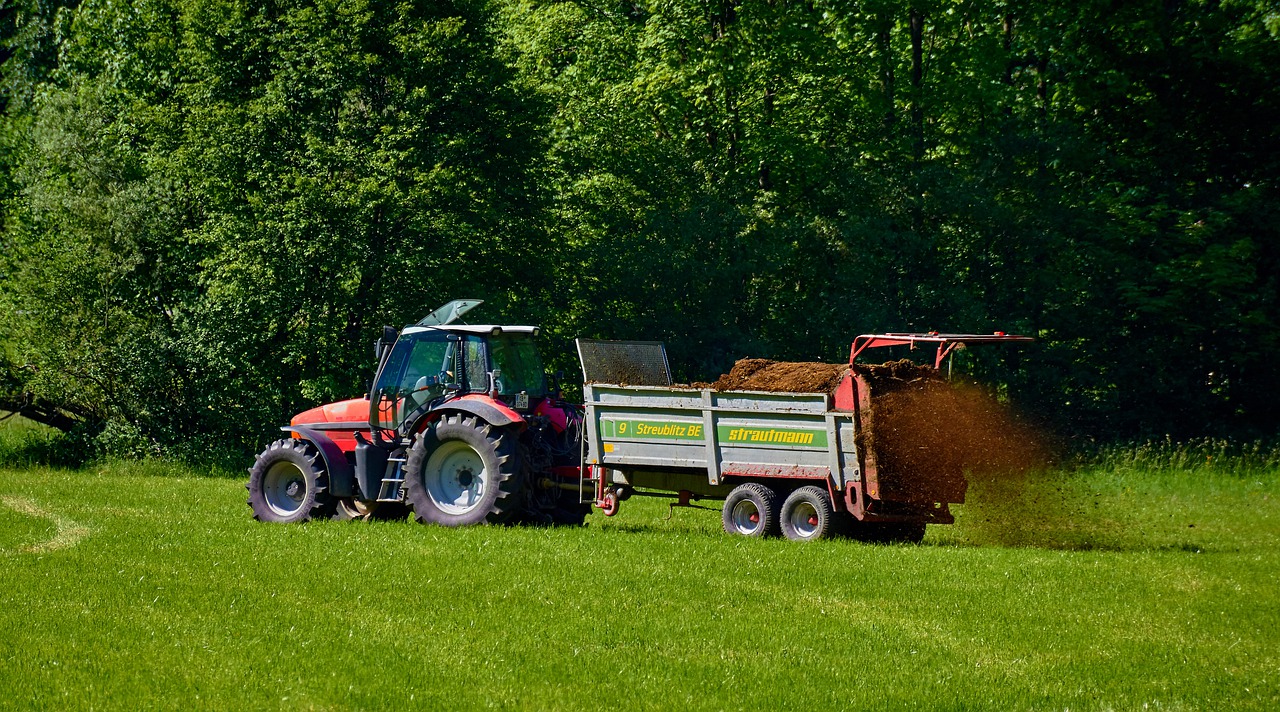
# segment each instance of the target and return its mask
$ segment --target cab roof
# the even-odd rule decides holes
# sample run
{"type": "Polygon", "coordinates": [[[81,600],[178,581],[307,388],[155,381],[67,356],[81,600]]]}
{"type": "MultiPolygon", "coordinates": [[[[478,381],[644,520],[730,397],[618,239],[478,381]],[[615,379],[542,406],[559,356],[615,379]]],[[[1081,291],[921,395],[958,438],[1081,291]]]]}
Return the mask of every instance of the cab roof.
{"type": "Polygon", "coordinates": [[[448,333],[459,333],[485,335],[491,335],[497,330],[508,333],[527,333],[536,335],[540,332],[540,327],[525,325],[472,325],[450,324],[445,326],[423,326],[413,325],[405,327],[402,332],[403,335],[433,331],[448,333]]]}

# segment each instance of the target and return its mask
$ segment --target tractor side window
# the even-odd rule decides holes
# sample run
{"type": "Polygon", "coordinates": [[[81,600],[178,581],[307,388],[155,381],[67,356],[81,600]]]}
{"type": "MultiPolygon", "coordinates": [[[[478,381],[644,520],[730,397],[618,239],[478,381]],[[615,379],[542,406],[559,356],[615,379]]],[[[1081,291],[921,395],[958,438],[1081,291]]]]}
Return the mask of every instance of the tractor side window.
{"type": "Polygon", "coordinates": [[[407,365],[413,341],[401,339],[394,346],[382,367],[374,390],[370,395],[372,407],[370,421],[372,426],[385,429],[393,429],[398,425],[401,415],[399,404],[398,386],[407,365]]]}
{"type": "Polygon", "coordinates": [[[464,349],[463,353],[466,363],[466,373],[467,383],[463,384],[464,390],[477,392],[484,391],[488,385],[488,366],[484,340],[468,335],[461,343],[464,349]]]}
{"type": "Polygon", "coordinates": [[[494,368],[500,370],[500,394],[515,394],[523,392],[535,397],[546,395],[546,387],[544,367],[532,337],[526,334],[501,334],[491,338],[494,368]]]}
{"type": "Polygon", "coordinates": [[[405,395],[406,400],[405,407],[407,413],[444,393],[445,385],[451,381],[450,375],[439,367],[446,357],[446,353],[452,347],[449,342],[437,339],[420,339],[414,345],[407,368],[401,380],[401,390],[405,395]]]}

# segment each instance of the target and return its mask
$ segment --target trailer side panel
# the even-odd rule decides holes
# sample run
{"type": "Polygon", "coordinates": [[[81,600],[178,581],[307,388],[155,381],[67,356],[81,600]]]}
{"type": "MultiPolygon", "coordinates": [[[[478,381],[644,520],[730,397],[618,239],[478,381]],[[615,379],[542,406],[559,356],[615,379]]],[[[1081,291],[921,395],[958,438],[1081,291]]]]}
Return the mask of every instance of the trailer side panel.
{"type": "Polygon", "coordinates": [[[828,479],[836,490],[860,478],[852,414],[832,412],[828,394],[792,394],[589,384],[583,389],[588,413],[588,463],[622,470],[664,468],[704,472],[709,484],[718,485],[724,477],[828,479]]]}

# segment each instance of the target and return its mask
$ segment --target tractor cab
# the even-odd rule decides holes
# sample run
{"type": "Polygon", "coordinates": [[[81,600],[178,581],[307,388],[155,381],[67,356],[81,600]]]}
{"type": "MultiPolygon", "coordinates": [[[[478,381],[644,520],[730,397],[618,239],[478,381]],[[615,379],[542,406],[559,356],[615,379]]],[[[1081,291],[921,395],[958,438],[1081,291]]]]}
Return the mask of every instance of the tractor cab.
{"type": "Polygon", "coordinates": [[[383,356],[370,400],[370,424],[373,429],[399,431],[420,413],[429,411],[445,399],[475,395],[487,396],[516,412],[527,412],[549,394],[543,364],[534,340],[539,328],[530,326],[462,325],[415,326],[404,328],[390,348],[381,349],[383,356]]]}

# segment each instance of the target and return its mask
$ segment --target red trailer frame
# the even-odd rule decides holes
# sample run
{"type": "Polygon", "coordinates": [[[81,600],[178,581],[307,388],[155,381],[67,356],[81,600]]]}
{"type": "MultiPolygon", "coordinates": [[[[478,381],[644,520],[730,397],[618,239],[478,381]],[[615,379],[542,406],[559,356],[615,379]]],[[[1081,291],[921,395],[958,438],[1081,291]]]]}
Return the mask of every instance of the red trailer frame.
{"type": "Polygon", "coordinates": [[[934,368],[939,370],[944,359],[953,353],[956,348],[968,344],[1027,342],[1035,341],[1031,336],[1009,335],[1004,332],[995,332],[991,334],[947,334],[936,332],[924,333],[898,333],[870,334],[857,336],[852,343],[849,363],[852,365],[858,356],[867,349],[907,345],[914,350],[918,344],[937,344],[934,368]]]}

